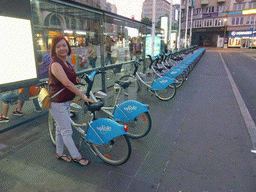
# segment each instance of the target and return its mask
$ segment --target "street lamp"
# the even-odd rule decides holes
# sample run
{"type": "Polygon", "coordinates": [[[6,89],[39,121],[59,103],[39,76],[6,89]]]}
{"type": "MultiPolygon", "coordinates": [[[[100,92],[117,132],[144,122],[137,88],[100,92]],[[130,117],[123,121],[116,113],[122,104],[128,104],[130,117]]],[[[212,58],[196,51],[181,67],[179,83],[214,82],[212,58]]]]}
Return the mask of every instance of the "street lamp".
{"type": "Polygon", "coordinates": [[[226,38],[227,24],[227,18],[224,18],[223,22],[224,20],[224,38],[226,38]]]}
{"type": "Polygon", "coordinates": [[[227,48],[227,44],[228,44],[226,37],[227,25],[227,18],[224,18],[223,22],[224,20],[224,48],[227,48]]]}

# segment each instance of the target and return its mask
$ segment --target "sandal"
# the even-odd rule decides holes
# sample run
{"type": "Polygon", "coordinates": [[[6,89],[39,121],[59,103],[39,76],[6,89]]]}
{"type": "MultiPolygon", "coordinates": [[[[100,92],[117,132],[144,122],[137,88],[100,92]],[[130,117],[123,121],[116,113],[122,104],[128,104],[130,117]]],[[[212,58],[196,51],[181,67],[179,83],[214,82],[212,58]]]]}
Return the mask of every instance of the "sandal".
{"type": "Polygon", "coordinates": [[[89,164],[91,162],[89,160],[83,157],[82,156],[79,160],[78,158],[73,159],[74,162],[79,164],[83,166],[85,166],[89,164]],[[85,164],[80,161],[85,160],[86,163],[85,164]]]}
{"type": "Polygon", "coordinates": [[[64,154],[60,156],[57,154],[57,159],[62,160],[67,162],[71,162],[72,158],[71,160],[71,157],[64,154]]]}

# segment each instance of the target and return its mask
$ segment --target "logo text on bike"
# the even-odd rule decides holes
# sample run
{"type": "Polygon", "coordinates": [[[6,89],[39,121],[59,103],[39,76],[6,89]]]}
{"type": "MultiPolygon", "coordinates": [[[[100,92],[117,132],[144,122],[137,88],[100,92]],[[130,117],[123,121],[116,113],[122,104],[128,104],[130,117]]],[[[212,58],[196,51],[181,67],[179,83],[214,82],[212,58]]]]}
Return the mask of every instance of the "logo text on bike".
{"type": "Polygon", "coordinates": [[[137,110],[137,106],[131,106],[129,105],[128,107],[124,108],[125,110],[129,112],[137,110]]]}
{"type": "Polygon", "coordinates": [[[169,81],[166,80],[161,80],[160,83],[165,83],[169,81]]]}
{"type": "Polygon", "coordinates": [[[111,131],[111,127],[110,126],[102,125],[101,127],[97,127],[97,131],[98,129],[102,134],[106,134],[106,133],[111,131]]]}

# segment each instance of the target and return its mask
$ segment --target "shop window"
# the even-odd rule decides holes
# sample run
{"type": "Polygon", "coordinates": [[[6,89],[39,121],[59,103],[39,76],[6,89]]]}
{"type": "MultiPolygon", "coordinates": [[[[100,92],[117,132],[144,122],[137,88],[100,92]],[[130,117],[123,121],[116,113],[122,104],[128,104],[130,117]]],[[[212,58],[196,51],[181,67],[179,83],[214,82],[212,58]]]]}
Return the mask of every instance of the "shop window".
{"type": "Polygon", "coordinates": [[[83,24],[84,24],[82,20],[79,20],[79,22],[78,26],[81,31],[83,28],[83,24]]]}
{"type": "Polygon", "coordinates": [[[71,19],[71,29],[75,30],[76,28],[76,21],[73,17],[73,19],[71,19]]]}
{"type": "Polygon", "coordinates": [[[206,7],[206,11],[204,12],[209,13],[213,13],[214,11],[214,6],[210,6],[212,7],[206,7]]]}
{"type": "Polygon", "coordinates": [[[243,25],[243,21],[244,21],[243,17],[234,17],[236,18],[232,18],[232,25],[234,26],[239,25],[243,25]]]}
{"type": "Polygon", "coordinates": [[[196,8],[195,11],[195,15],[201,15],[202,13],[202,8],[196,8]]]}
{"type": "Polygon", "coordinates": [[[226,6],[224,5],[218,5],[217,8],[217,12],[225,12],[226,10],[226,6]]]}
{"type": "Polygon", "coordinates": [[[38,17],[37,13],[33,12],[32,13],[32,24],[35,25],[39,25],[40,23],[39,17],[38,17]]]}
{"type": "Polygon", "coordinates": [[[69,19],[66,17],[65,16],[66,28],[69,29],[70,27],[69,19]]]}
{"type": "Polygon", "coordinates": [[[243,25],[243,17],[241,17],[240,20],[240,25],[243,25]]]}
{"type": "Polygon", "coordinates": [[[256,2],[249,2],[248,7],[250,9],[255,9],[256,7],[256,2]]]}
{"type": "Polygon", "coordinates": [[[235,11],[243,10],[245,7],[245,3],[238,3],[234,4],[234,8],[233,6],[234,10],[235,11]]]}
{"type": "Polygon", "coordinates": [[[57,26],[61,26],[61,24],[60,20],[56,14],[53,14],[50,18],[50,25],[57,26]]]}
{"type": "Polygon", "coordinates": [[[224,24],[224,23],[223,19],[215,19],[214,22],[214,26],[223,26],[224,24]]]}

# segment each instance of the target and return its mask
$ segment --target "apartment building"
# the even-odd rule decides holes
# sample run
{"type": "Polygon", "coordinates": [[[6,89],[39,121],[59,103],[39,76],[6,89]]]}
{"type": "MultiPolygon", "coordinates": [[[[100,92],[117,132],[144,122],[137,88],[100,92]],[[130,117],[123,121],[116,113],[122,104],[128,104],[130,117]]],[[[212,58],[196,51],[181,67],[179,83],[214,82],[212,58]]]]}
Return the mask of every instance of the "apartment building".
{"type": "MultiPolygon", "coordinates": [[[[210,46],[214,47],[218,46],[221,47],[225,41],[228,45],[228,47],[255,47],[256,43],[254,35],[255,35],[256,5],[256,0],[194,0],[193,16],[192,23],[192,39],[191,43],[192,45],[196,44],[202,46],[210,46]]],[[[182,26],[181,24],[182,33],[181,37],[185,42],[184,36],[185,36],[187,9],[188,11],[188,24],[187,22],[188,29],[190,29],[191,23],[191,10],[192,0],[181,0],[182,18],[182,26]]],[[[187,37],[189,37],[190,30],[187,30],[187,37]]],[[[188,38],[188,42],[190,41],[188,38]]]]}
{"type": "MultiPolygon", "coordinates": [[[[168,1],[164,0],[156,0],[156,22],[158,22],[159,18],[164,15],[168,15],[169,18],[170,10],[170,3],[168,1]]],[[[145,0],[143,3],[141,18],[146,17],[150,18],[151,20],[153,17],[153,0],[145,0]]]]}

